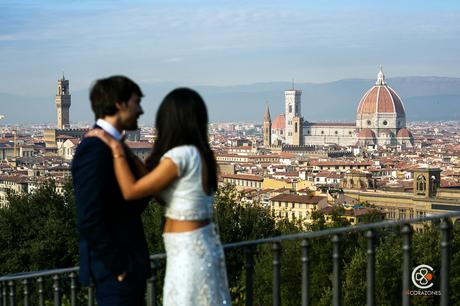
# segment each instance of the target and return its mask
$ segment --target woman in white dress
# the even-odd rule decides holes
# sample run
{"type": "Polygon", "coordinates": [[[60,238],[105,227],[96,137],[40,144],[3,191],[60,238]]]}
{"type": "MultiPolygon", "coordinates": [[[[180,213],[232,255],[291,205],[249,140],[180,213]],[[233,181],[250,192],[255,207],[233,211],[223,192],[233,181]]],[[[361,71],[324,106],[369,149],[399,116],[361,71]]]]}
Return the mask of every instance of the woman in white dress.
{"type": "Polygon", "coordinates": [[[147,162],[148,169],[153,169],[137,181],[131,172],[125,158],[126,152],[122,144],[101,130],[92,130],[88,136],[97,136],[107,143],[112,150],[116,176],[125,199],[136,199],[154,195],[164,203],[166,207],[163,235],[167,257],[166,273],[163,291],[163,305],[168,306],[177,305],[184,306],[231,305],[223,249],[213,221],[213,196],[217,188],[217,168],[214,156],[208,142],[208,117],[205,104],[199,93],[187,88],[178,88],[169,93],[162,102],[157,113],[156,120],[157,137],[152,154],[147,162]]]}

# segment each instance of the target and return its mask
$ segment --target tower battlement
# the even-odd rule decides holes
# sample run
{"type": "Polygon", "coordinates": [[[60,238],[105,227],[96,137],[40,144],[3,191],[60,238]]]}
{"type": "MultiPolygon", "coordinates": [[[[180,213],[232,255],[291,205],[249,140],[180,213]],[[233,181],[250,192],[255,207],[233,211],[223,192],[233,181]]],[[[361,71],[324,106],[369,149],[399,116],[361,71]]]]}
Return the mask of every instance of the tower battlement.
{"type": "Polygon", "coordinates": [[[69,110],[71,105],[71,97],[70,93],[69,80],[65,79],[63,74],[62,78],[57,81],[57,92],[55,97],[55,101],[57,113],[57,129],[65,129],[70,127],[70,114],[69,110]]]}

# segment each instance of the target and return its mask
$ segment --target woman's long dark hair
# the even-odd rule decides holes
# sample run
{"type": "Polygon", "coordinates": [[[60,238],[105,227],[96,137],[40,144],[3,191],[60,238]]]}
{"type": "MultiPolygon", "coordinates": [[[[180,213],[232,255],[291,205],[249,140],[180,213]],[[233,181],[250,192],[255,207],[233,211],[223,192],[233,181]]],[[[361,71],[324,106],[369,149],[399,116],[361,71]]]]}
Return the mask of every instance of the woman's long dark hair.
{"type": "Polygon", "coordinates": [[[207,194],[211,194],[217,190],[217,167],[214,155],[209,145],[208,136],[208,116],[206,106],[201,96],[194,90],[187,88],[177,88],[172,91],[163,99],[156,116],[156,121],[157,139],[154,145],[153,152],[147,160],[147,165],[149,169],[153,169],[159,162],[161,157],[169,150],[175,147],[183,145],[193,145],[199,150],[203,164],[202,168],[203,180],[203,189],[207,194]]]}

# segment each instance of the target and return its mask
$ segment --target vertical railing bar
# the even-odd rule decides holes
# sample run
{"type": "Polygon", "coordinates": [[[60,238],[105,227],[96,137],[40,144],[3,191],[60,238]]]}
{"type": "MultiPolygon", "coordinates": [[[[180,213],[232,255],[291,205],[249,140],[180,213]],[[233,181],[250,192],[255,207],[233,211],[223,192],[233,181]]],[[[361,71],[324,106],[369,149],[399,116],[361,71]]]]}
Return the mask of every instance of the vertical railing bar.
{"type": "Polygon", "coordinates": [[[61,306],[61,300],[60,278],[61,277],[57,274],[53,276],[53,280],[54,298],[54,305],[57,306],[61,306]]]}
{"type": "Polygon", "coordinates": [[[281,260],[280,262],[281,256],[281,245],[279,242],[275,242],[272,244],[273,262],[272,261],[273,269],[273,277],[272,281],[273,285],[273,306],[280,306],[281,304],[280,276],[281,260]]]}
{"type": "Polygon", "coordinates": [[[8,296],[7,289],[7,282],[5,282],[7,281],[3,282],[3,306],[7,306],[7,294],[8,296]]]}
{"type": "Polygon", "coordinates": [[[441,233],[441,287],[440,285],[441,293],[441,297],[440,306],[448,306],[450,302],[449,289],[449,273],[450,267],[451,245],[451,236],[452,224],[449,219],[444,219],[440,225],[441,233]]]}
{"type": "Polygon", "coordinates": [[[71,306],[76,306],[77,301],[76,303],[77,285],[76,278],[77,276],[75,272],[71,272],[69,276],[70,280],[70,291],[71,306]]]}
{"type": "Polygon", "coordinates": [[[367,306],[375,306],[375,235],[373,230],[366,231],[367,245],[367,306]]]}
{"type": "Polygon", "coordinates": [[[308,239],[303,239],[301,243],[302,254],[301,258],[302,268],[302,306],[308,306],[309,304],[310,285],[309,264],[310,259],[309,254],[309,250],[310,244],[308,239]]]}
{"type": "Polygon", "coordinates": [[[245,248],[246,256],[246,263],[245,267],[246,277],[246,298],[245,305],[248,306],[253,306],[253,281],[254,265],[254,261],[253,257],[254,251],[253,246],[248,246],[250,247],[245,248]]]}
{"type": "Polygon", "coordinates": [[[157,305],[156,300],[156,288],[155,286],[157,278],[157,265],[155,260],[151,260],[150,264],[151,266],[151,276],[147,281],[147,305],[150,306],[155,306],[157,305]]]}
{"type": "Polygon", "coordinates": [[[10,306],[15,306],[16,304],[16,285],[14,281],[10,281],[9,283],[10,293],[10,306]]]}
{"type": "Polygon", "coordinates": [[[7,281],[4,281],[3,283],[2,294],[2,298],[3,306],[7,306],[8,300],[8,285],[7,281]]]}
{"type": "Polygon", "coordinates": [[[341,276],[340,261],[341,257],[340,250],[340,239],[339,235],[334,235],[332,239],[333,247],[333,252],[332,256],[333,260],[333,305],[336,306],[341,306],[341,276]]]}
{"type": "Polygon", "coordinates": [[[37,279],[38,287],[39,302],[39,306],[44,306],[44,292],[43,283],[43,279],[42,277],[38,277],[37,279]]]}
{"type": "Polygon", "coordinates": [[[29,306],[30,299],[29,298],[29,280],[27,278],[22,281],[23,287],[23,288],[24,306],[29,306]]]}
{"type": "Polygon", "coordinates": [[[94,285],[92,281],[90,279],[90,283],[88,289],[88,306],[94,306],[94,285]]]}
{"type": "Polygon", "coordinates": [[[88,306],[93,306],[95,305],[94,300],[94,288],[95,288],[93,283],[91,282],[88,288],[88,306]]]}
{"type": "Polygon", "coordinates": [[[403,260],[403,269],[402,292],[402,306],[410,306],[410,297],[409,293],[410,287],[410,281],[411,275],[410,271],[411,267],[411,247],[412,231],[412,227],[408,224],[403,225],[401,232],[403,243],[402,242],[403,260]]]}
{"type": "Polygon", "coordinates": [[[3,282],[0,282],[0,306],[5,306],[3,300],[3,282]]]}

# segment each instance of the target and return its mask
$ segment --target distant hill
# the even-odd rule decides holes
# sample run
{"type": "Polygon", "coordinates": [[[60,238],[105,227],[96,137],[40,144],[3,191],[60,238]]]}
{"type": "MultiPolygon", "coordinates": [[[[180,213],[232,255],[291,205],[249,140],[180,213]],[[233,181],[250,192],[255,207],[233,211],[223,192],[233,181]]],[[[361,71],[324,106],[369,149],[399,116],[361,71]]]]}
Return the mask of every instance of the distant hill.
{"type": "MultiPolygon", "coordinates": [[[[261,122],[266,102],[268,102],[273,118],[284,111],[284,90],[293,87],[290,82],[271,82],[234,86],[194,86],[202,95],[207,103],[211,121],[234,121],[261,122]]],[[[406,108],[407,117],[409,121],[432,120],[460,120],[460,78],[434,77],[416,77],[402,77],[386,79],[390,86],[400,95],[406,108]]],[[[341,121],[354,122],[357,105],[362,95],[374,84],[375,80],[359,79],[346,79],[328,83],[296,83],[295,87],[302,90],[302,113],[305,119],[311,121],[341,121]]],[[[3,122],[34,123],[55,122],[54,93],[44,97],[28,97],[5,94],[0,94],[0,113],[8,116],[3,122]]],[[[183,84],[165,83],[155,83],[153,84],[141,84],[145,97],[143,103],[145,113],[140,121],[149,124],[153,124],[156,110],[164,95],[172,89],[183,84]]],[[[91,122],[93,119],[86,91],[72,92],[71,122],[78,122],[82,121],[91,122]]]]}

